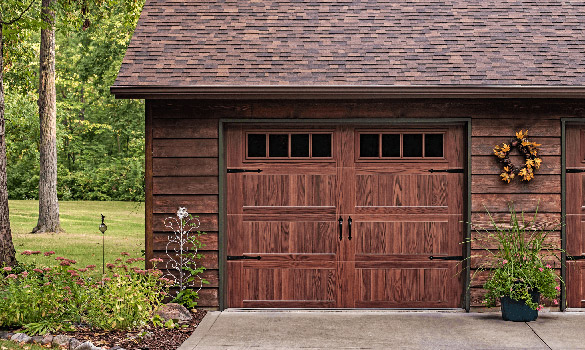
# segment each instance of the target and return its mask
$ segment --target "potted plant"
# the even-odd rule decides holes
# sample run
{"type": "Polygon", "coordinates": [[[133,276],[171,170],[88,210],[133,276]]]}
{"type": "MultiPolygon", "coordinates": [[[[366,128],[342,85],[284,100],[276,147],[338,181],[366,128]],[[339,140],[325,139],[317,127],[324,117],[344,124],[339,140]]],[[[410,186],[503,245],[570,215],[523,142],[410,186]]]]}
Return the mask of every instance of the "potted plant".
{"type": "Polygon", "coordinates": [[[555,272],[553,266],[560,257],[554,250],[559,248],[547,243],[546,239],[550,232],[538,227],[536,223],[536,213],[532,220],[525,222],[523,213],[518,216],[512,205],[510,208],[511,220],[509,225],[497,224],[492,215],[488,212],[491,222],[491,230],[486,229],[474,239],[477,244],[488,252],[489,259],[478,268],[471,278],[476,279],[484,270],[489,275],[483,286],[487,293],[484,298],[484,302],[487,307],[496,307],[497,300],[501,302],[502,316],[504,320],[527,322],[535,320],[538,316],[538,311],[544,306],[539,302],[542,297],[550,299],[557,306],[563,280],[555,272]]]}

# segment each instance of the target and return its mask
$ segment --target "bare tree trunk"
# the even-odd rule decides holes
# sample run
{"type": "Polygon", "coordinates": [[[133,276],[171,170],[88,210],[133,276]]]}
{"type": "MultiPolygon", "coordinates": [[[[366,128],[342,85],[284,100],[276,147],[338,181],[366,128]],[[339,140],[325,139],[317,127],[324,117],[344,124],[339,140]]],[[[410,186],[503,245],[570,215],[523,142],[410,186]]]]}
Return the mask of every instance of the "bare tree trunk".
{"type": "Polygon", "coordinates": [[[14,246],[12,240],[9,216],[7,181],[7,159],[5,137],[4,99],[3,74],[3,33],[2,14],[0,11],[0,266],[5,265],[12,265],[16,262],[14,246]]]}
{"type": "Polygon", "coordinates": [[[42,7],[41,14],[44,26],[41,30],[40,57],[39,82],[39,97],[38,101],[40,124],[40,168],[39,191],[39,217],[37,225],[32,232],[60,232],[59,213],[57,194],[57,159],[56,136],[56,101],[55,78],[55,14],[51,8],[56,0],[42,0],[42,7]]]}

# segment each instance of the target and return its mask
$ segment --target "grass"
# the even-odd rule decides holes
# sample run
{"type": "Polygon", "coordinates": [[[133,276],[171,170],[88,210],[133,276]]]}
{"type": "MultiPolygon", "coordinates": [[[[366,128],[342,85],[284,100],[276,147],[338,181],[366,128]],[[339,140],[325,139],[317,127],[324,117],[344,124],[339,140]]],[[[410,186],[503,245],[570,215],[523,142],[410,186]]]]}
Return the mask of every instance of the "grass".
{"type": "MultiPolygon", "coordinates": [[[[105,215],[105,222],[108,228],[105,234],[105,262],[111,262],[120,256],[121,252],[125,251],[130,253],[132,257],[142,256],[142,251],[144,247],[144,203],[122,202],[74,201],[60,201],[60,223],[65,232],[57,234],[30,234],[31,230],[35,227],[38,219],[38,200],[9,200],[10,219],[14,244],[17,252],[17,259],[22,260],[21,252],[25,250],[55,251],[57,256],[61,256],[78,261],[78,267],[94,264],[101,268],[102,262],[102,235],[98,228],[101,223],[101,214],[105,215]]],[[[38,260],[47,261],[43,257],[38,260]]],[[[27,262],[33,257],[28,257],[27,262]]]]}
{"type": "Polygon", "coordinates": [[[11,341],[4,340],[0,340],[0,350],[44,350],[51,349],[53,348],[49,348],[38,345],[30,344],[21,344],[11,341]]]}

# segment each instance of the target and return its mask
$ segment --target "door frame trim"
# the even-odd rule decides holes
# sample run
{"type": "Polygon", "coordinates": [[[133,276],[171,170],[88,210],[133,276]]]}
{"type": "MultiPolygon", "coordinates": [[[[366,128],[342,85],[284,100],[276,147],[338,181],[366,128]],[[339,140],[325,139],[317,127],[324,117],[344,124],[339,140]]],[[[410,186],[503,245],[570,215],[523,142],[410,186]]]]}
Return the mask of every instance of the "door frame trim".
{"type": "Polygon", "coordinates": [[[218,146],[219,154],[218,165],[219,183],[218,238],[219,278],[219,290],[218,295],[220,312],[227,308],[226,304],[227,292],[225,285],[227,274],[227,262],[226,258],[227,242],[225,238],[226,202],[226,175],[225,152],[226,152],[224,130],[228,124],[250,124],[254,123],[275,124],[308,124],[312,125],[343,124],[380,125],[390,126],[400,124],[408,125],[451,124],[465,124],[467,133],[464,137],[466,154],[466,187],[467,195],[464,212],[465,228],[464,236],[465,242],[464,262],[465,268],[463,307],[466,312],[470,311],[470,267],[471,246],[470,242],[471,236],[471,176],[472,172],[471,151],[471,128],[472,118],[467,118],[376,118],[319,119],[312,119],[306,118],[300,119],[230,118],[220,118],[218,128],[218,146]]]}
{"type": "Polygon", "coordinates": [[[566,298],[567,298],[566,293],[566,238],[566,130],[567,124],[572,125],[572,124],[585,125],[585,118],[561,118],[561,225],[561,277],[565,283],[565,287],[561,289],[561,296],[560,311],[567,311],[566,298]]]}

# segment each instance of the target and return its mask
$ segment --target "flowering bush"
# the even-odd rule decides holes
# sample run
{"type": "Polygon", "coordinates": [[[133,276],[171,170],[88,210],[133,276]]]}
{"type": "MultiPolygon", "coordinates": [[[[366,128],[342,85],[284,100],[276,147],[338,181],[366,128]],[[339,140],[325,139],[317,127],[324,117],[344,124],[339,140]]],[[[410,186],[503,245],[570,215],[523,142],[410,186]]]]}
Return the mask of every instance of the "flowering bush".
{"type": "Polygon", "coordinates": [[[537,291],[543,297],[551,299],[554,304],[558,304],[558,299],[563,281],[554,271],[552,266],[548,262],[552,260],[560,261],[560,257],[552,250],[556,248],[544,242],[550,232],[535,227],[536,214],[531,222],[525,223],[523,215],[519,218],[513,207],[510,207],[511,217],[511,224],[509,228],[498,225],[490,215],[494,232],[486,231],[487,235],[477,239],[487,247],[487,242],[497,242],[497,250],[486,249],[492,258],[489,263],[484,264],[473,274],[472,279],[476,277],[479,272],[489,270],[490,274],[483,287],[488,291],[483,302],[489,307],[493,307],[500,297],[507,296],[514,300],[523,301],[533,309],[539,310],[544,306],[533,301],[530,292],[537,291]]]}
{"type": "Polygon", "coordinates": [[[34,258],[34,262],[16,267],[3,267],[0,271],[0,327],[25,327],[30,333],[40,334],[52,331],[72,329],[75,324],[83,324],[102,329],[115,329],[139,327],[152,319],[154,309],[159,305],[173,282],[161,278],[162,273],[158,269],[143,270],[135,265],[145,262],[143,258],[131,258],[117,264],[108,264],[108,271],[101,279],[95,277],[95,264],[79,268],[76,261],[62,257],[56,257],[52,266],[47,265],[55,252],[25,251],[21,255],[34,258]],[[45,264],[41,265],[37,260],[46,259],[45,264]]]}

